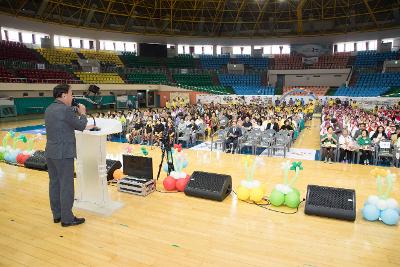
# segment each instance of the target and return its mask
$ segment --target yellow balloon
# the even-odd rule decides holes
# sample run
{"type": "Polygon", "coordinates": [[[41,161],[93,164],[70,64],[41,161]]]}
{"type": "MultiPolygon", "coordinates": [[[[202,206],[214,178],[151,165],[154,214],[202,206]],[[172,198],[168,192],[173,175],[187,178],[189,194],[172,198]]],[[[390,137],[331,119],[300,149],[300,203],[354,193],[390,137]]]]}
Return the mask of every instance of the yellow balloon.
{"type": "Polygon", "coordinates": [[[250,200],[256,202],[258,202],[262,201],[263,195],[264,197],[264,193],[261,187],[257,187],[259,188],[255,188],[251,190],[250,195],[250,200]]]}
{"type": "Polygon", "coordinates": [[[248,200],[248,199],[250,195],[250,190],[245,187],[241,186],[237,189],[237,195],[238,199],[243,200],[243,201],[248,200]]]}
{"type": "Polygon", "coordinates": [[[263,183],[262,183],[260,187],[263,191],[264,195],[266,194],[267,190],[267,183],[265,182],[263,183]]]}

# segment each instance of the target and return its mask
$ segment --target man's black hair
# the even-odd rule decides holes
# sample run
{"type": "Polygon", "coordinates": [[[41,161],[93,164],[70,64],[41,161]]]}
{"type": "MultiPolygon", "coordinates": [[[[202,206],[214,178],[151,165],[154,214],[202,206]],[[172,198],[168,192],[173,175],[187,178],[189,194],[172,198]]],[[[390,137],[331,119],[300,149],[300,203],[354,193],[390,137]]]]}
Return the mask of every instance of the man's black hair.
{"type": "Polygon", "coordinates": [[[64,92],[66,95],[70,89],[70,85],[66,84],[60,84],[56,86],[53,89],[53,97],[56,98],[60,98],[64,92]]]}

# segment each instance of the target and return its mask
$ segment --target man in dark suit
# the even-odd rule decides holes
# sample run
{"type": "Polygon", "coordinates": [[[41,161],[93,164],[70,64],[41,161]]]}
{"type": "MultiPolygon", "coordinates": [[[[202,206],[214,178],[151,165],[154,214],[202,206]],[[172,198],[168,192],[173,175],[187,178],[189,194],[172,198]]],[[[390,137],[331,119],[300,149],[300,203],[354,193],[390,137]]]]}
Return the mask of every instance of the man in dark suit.
{"type": "Polygon", "coordinates": [[[72,91],[69,85],[63,84],[56,86],[53,90],[53,94],[55,101],[45,110],[45,121],[47,141],[45,152],[50,180],[49,185],[49,192],[51,209],[53,214],[54,223],[61,223],[64,227],[76,225],[84,223],[85,218],[77,218],[73,215],[72,210],[74,199],[74,159],[76,156],[76,149],[75,130],[85,131],[87,122],[85,105],[79,104],[76,111],[71,105],[73,98],[72,91]]]}
{"type": "Polygon", "coordinates": [[[275,130],[277,133],[279,130],[279,126],[274,117],[273,119],[272,117],[271,122],[268,123],[266,127],[266,130],[271,129],[275,130]]]}
{"type": "Polygon", "coordinates": [[[234,153],[238,144],[238,139],[241,135],[242,137],[242,132],[240,128],[240,127],[237,126],[237,122],[234,120],[231,127],[228,131],[226,143],[225,142],[227,149],[228,147],[227,152],[230,153],[234,153]]]}

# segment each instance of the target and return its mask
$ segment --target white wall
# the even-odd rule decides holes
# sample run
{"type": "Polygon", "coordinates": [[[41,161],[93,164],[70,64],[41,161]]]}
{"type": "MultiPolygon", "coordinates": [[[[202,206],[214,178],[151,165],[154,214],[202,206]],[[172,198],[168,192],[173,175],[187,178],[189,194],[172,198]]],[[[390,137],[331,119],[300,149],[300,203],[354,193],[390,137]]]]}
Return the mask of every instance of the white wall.
{"type": "Polygon", "coordinates": [[[277,79],[278,74],[285,74],[285,86],[339,86],[343,85],[346,81],[351,70],[349,69],[306,69],[302,70],[268,70],[268,80],[271,85],[275,86],[277,79]]]}
{"type": "Polygon", "coordinates": [[[301,37],[296,36],[281,38],[272,37],[268,38],[256,38],[240,37],[218,38],[167,36],[163,35],[159,36],[128,33],[124,33],[109,31],[104,31],[90,30],[82,28],[70,26],[63,26],[56,23],[47,22],[43,23],[37,20],[33,19],[17,17],[1,14],[0,17],[0,26],[24,30],[54,34],[93,39],[99,40],[104,38],[106,33],[107,39],[117,41],[147,42],[171,44],[183,43],[190,45],[221,45],[223,46],[236,45],[240,46],[245,45],[262,45],[287,44],[305,44],[310,43],[329,44],[337,42],[356,41],[400,37],[400,29],[387,30],[376,32],[354,32],[343,34],[321,36],[301,37]]]}
{"type": "MultiPolygon", "coordinates": [[[[0,96],[23,97],[23,93],[28,93],[28,97],[39,97],[39,93],[44,93],[44,96],[52,96],[52,91],[56,84],[39,84],[17,83],[0,83],[0,96]]],[[[127,84],[97,84],[100,88],[101,94],[105,96],[110,95],[110,91],[116,94],[136,94],[136,90],[145,90],[168,91],[181,91],[186,92],[189,90],[182,89],[177,87],[164,85],[149,85],[127,84]]],[[[71,84],[71,87],[75,95],[81,95],[85,90],[86,92],[90,84],[71,84]]]]}

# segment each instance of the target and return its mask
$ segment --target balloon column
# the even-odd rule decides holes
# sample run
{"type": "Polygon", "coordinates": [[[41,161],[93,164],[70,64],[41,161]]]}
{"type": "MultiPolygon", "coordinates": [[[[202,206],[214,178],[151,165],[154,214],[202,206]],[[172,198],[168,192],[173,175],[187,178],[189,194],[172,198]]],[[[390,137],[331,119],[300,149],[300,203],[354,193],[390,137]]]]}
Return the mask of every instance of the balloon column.
{"type": "Polygon", "coordinates": [[[396,175],[387,170],[381,169],[376,168],[370,172],[377,180],[378,195],[370,195],[367,200],[364,204],[362,211],[363,218],[369,221],[375,221],[380,219],[382,222],[388,225],[395,225],[399,222],[400,212],[398,202],[394,199],[389,197],[393,187],[393,183],[396,175]],[[386,182],[386,188],[384,188],[384,184],[383,180],[387,181],[386,182]]]}
{"type": "Polygon", "coordinates": [[[29,139],[28,140],[27,142],[28,146],[27,150],[24,151],[18,154],[16,158],[16,162],[20,165],[24,165],[25,161],[36,151],[33,149],[35,141],[41,140],[42,138],[42,134],[39,133],[29,139]]]}
{"type": "Polygon", "coordinates": [[[270,198],[270,203],[275,206],[279,206],[284,205],[291,208],[297,208],[300,203],[300,195],[299,191],[295,188],[293,186],[295,183],[301,170],[303,171],[302,162],[295,162],[291,163],[290,161],[285,161],[287,162],[282,163],[282,168],[284,172],[284,184],[277,184],[271,193],[270,198]],[[295,175],[289,183],[289,170],[295,171],[295,175]]]}
{"type": "Polygon", "coordinates": [[[251,158],[250,156],[247,156],[244,160],[245,171],[246,179],[241,181],[240,185],[237,189],[237,196],[239,200],[245,201],[249,200],[255,202],[261,202],[265,194],[265,192],[262,187],[261,182],[257,180],[254,180],[254,175],[256,167],[256,160],[251,158]]]}
{"type": "Polygon", "coordinates": [[[0,160],[5,160],[5,156],[7,153],[11,148],[12,147],[8,146],[8,139],[10,138],[14,138],[15,134],[15,132],[11,130],[12,131],[7,132],[5,136],[3,137],[2,146],[0,149],[0,160]]]}
{"type": "MultiPolygon", "coordinates": [[[[177,190],[183,192],[190,178],[191,177],[182,170],[188,166],[188,160],[187,155],[182,152],[182,145],[175,144],[173,149],[171,149],[172,153],[173,160],[174,166],[174,171],[171,172],[169,176],[166,177],[163,181],[163,185],[166,191],[170,191],[177,190]]],[[[163,170],[168,173],[168,165],[166,162],[163,167],[163,170]]],[[[166,157],[169,157],[168,152],[166,157]]]]}

